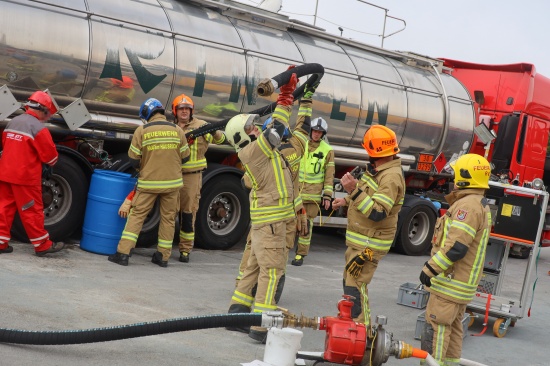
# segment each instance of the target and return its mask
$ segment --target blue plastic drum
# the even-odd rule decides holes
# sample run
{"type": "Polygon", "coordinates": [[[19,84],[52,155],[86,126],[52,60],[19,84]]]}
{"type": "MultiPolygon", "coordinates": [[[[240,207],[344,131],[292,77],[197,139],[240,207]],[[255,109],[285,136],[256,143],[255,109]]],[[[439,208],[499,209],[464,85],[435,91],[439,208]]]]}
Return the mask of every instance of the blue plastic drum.
{"type": "Polygon", "coordinates": [[[115,253],[123,230],[127,220],[118,216],[118,209],[126,197],[134,188],[136,182],[136,178],[132,178],[130,174],[106,170],[95,170],[91,180],[85,214],[82,236],[80,246],[83,250],[99,254],[110,255],[115,253]]]}

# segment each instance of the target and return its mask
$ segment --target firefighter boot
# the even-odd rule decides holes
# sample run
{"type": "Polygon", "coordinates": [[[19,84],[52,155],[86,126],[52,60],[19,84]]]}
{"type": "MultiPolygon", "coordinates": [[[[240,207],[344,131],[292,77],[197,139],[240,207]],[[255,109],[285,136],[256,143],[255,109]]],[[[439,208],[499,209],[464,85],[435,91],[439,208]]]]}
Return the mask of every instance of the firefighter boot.
{"type": "Polygon", "coordinates": [[[35,252],[35,255],[41,257],[48,254],[58,252],[64,249],[65,245],[63,242],[53,242],[51,246],[47,249],[43,251],[37,252],[35,252]]]}
{"type": "Polygon", "coordinates": [[[168,264],[168,261],[163,261],[163,254],[157,251],[153,254],[151,262],[161,267],[166,268],[168,264]]]}
{"type": "Polygon", "coordinates": [[[267,335],[268,333],[268,329],[263,327],[253,326],[250,327],[249,337],[263,344],[266,344],[267,335]]]}
{"type": "Polygon", "coordinates": [[[180,254],[179,261],[184,263],[188,263],[190,258],[190,253],[182,252],[180,252],[180,254]]]}
{"type": "Polygon", "coordinates": [[[117,264],[125,266],[128,266],[128,261],[129,255],[122,254],[122,253],[117,252],[114,254],[109,256],[108,259],[110,261],[117,264]]]}
{"type": "MultiPolygon", "coordinates": [[[[228,313],[250,313],[251,309],[248,307],[244,305],[238,304],[231,304],[228,313]]],[[[226,329],[232,331],[236,331],[244,333],[249,333],[251,327],[247,326],[233,326],[231,327],[226,327],[226,329]]]]}
{"type": "Polygon", "coordinates": [[[12,247],[8,245],[4,248],[0,249],[0,254],[5,254],[12,253],[13,251],[13,247],[12,247]]]}
{"type": "Polygon", "coordinates": [[[301,266],[303,263],[303,258],[306,257],[301,255],[297,254],[296,254],[295,258],[292,260],[291,264],[295,266],[301,266]]]}

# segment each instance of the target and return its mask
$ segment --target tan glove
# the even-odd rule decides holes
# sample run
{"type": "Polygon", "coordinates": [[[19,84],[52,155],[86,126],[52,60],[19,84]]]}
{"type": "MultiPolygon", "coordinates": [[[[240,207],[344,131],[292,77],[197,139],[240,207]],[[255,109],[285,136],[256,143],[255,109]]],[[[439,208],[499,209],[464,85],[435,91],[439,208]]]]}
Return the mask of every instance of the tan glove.
{"type": "Polygon", "coordinates": [[[296,212],[297,218],[297,234],[300,236],[304,237],[309,235],[309,225],[306,212],[305,213],[305,209],[301,209],[303,210],[296,212]]]}
{"type": "Polygon", "coordinates": [[[131,207],[132,202],[133,201],[127,198],[126,198],[120,207],[118,212],[119,216],[123,218],[127,218],[131,207]]]}

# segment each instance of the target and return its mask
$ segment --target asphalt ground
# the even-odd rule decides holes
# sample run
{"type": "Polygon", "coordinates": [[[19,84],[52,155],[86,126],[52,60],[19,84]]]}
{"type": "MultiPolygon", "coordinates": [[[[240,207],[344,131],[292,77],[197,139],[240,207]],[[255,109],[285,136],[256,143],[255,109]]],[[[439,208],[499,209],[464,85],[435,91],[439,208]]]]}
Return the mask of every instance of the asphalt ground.
{"type": "MultiPolygon", "coordinates": [[[[175,247],[168,268],[161,268],[149,262],[154,248],[137,248],[127,268],[108,262],[106,257],[81,250],[77,244],[70,245],[67,250],[51,258],[36,257],[30,244],[13,243],[14,253],[0,255],[0,328],[46,331],[99,328],[184,317],[225,313],[228,309],[244,241],[230,250],[224,251],[194,250],[189,264],[177,262],[178,253],[175,247]]],[[[244,334],[216,328],[81,345],[40,346],[11,344],[0,344],[0,365],[198,365],[237,365],[263,358],[264,347],[244,334]]],[[[530,317],[525,316],[502,338],[493,337],[492,329],[495,318],[489,317],[489,327],[483,336],[467,336],[464,341],[462,357],[489,365],[549,365],[546,354],[550,325],[550,249],[542,249],[538,264],[538,279],[530,317]]],[[[337,316],[336,305],[342,294],[342,275],[345,246],[343,237],[332,231],[316,229],[310,254],[301,268],[288,264],[286,285],[279,305],[294,313],[309,316],[337,316]]],[[[369,290],[373,319],[377,313],[388,317],[386,330],[393,333],[394,337],[419,347],[420,342],[414,339],[417,318],[422,310],[397,304],[400,285],[408,282],[417,283],[420,270],[427,256],[411,257],[389,253],[380,264],[369,290]]],[[[507,274],[503,280],[502,292],[507,296],[519,298],[527,261],[510,258],[507,263],[507,274]]],[[[303,351],[323,351],[325,332],[306,329],[300,346],[303,351]]],[[[386,365],[419,365],[415,359],[398,360],[391,356],[386,365]]],[[[479,333],[483,327],[481,319],[476,319],[468,333],[479,333]]]]}

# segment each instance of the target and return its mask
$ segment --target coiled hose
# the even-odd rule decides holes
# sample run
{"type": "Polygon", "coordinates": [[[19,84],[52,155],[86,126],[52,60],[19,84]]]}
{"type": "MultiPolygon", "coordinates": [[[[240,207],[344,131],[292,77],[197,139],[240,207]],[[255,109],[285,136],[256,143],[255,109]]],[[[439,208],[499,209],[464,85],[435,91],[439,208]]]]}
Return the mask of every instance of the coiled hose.
{"type": "Polygon", "coordinates": [[[148,322],[112,327],[77,330],[53,331],[34,331],[0,328],[0,343],[6,343],[36,345],[62,345],[92,343],[118,340],[185,331],[223,327],[233,327],[260,326],[262,322],[262,314],[256,313],[237,313],[233,314],[219,314],[213,315],[170,319],[154,322],[148,322]]]}
{"type": "MultiPolygon", "coordinates": [[[[271,79],[278,85],[283,85],[289,82],[290,78],[293,73],[296,73],[298,78],[307,75],[311,75],[306,82],[294,91],[293,94],[295,100],[301,97],[307,84],[312,85],[321,80],[324,75],[324,68],[322,65],[315,63],[303,64],[279,74],[271,79]]],[[[232,118],[228,118],[215,123],[209,124],[186,133],[187,139],[194,139],[200,136],[225,128],[228,122],[232,118]]],[[[264,116],[273,112],[278,102],[273,102],[273,103],[247,113],[252,114],[257,114],[261,116],[264,116]]],[[[269,95],[270,93],[265,91],[261,88],[257,91],[262,95],[269,95]]]]}

